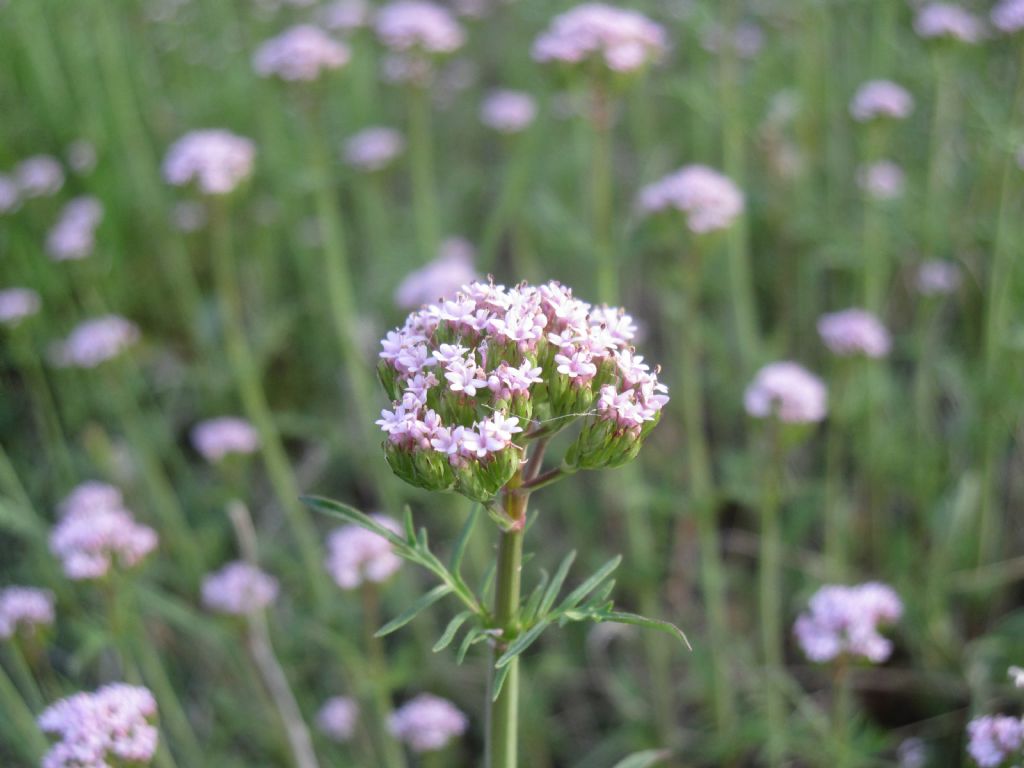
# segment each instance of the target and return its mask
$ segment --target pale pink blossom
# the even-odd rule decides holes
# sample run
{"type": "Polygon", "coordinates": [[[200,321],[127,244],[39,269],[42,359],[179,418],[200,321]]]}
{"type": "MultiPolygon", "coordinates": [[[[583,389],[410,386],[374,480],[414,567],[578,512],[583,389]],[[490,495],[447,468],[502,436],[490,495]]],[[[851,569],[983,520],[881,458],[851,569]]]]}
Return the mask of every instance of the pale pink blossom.
{"type": "Polygon", "coordinates": [[[84,321],[74,328],[67,338],[54,348],[54,362],[60,366],[70,367],[93,368],[120,355],[125,350],[137,343],[140,337],[140,333],[136,325],[125,318],[115,315],[107,315],[84,321]]]}
{"type": "Polygon", "coordinates": [[[857,175],[857,183],[861,190],[872,199],[879,201],[888,201],[902,197],[905,189],[905,174],[902,168],[894,162],[887,160],[881,160],[859,168],[857,175]]]}
{"type": "Polygon", "coordinates": [[[278,580],[250,563],[242,561],[233,561],[205,577],[201,589],[202,602],[208,608],[217,612],[235,615],[243,615],[262,610],[275,601],[279,592],[279,584],[278,580]]]}
{"type": "Polygon", "coordinates": [[[985,35],[984,27],[979,19],[961,6],[950,3],[932,3],[920,8],[914,22],[914,29],[920,37],[928,39],[946,39],[971,44],[979,43],[985,35]]]}
{"type": "Polygon", "coordinates": [[[316,716],[316,723],[320,731],[333,741],[338,742],[347,742],[353,738],[358,720],[359,714],[359,706],[354,698],[342,696],[335,696],[324,702],[316,716]]]}
{"type": "Polygon", "coordinates": [[[513,134],[525,130],[535,119],[537,110],[534,98],[528,93],[510,90],[498,90],[489,94],[482,103],[480,113],[481,122],[486,126],[502,133],[513,134]]]}
{"type": "Polygon", "coordinates": [[[331,30],[343,32],[349,32],[367,26],[371,20],[371,8],[367,0],[334,0],[321,9],[319,13],[319,19],[323,26],[331,30]]]}
{"type": "Polygon", "coordinates": [[[344,159],[352,167],[367,173],[376,172],[384,169],[404,151],[406,141],[396,129],[378,126],[371,126],[347,138],[344,147],[344,159]]]}
{"type": "Polygon", "coordinates": [[[65,179],[64,171],[61,165],[54,157],[47,155],[38,155],[27,158],[17,165],[15,171],[15,176],[21,195],[27,198],[34,198],[54,195],[63,187],[65,179]]]}
{"type": "Polygon", "coordinates": [[[462,238],[447,238],[440,247],[437,259],[408,274],[396,289],[394,297],[396,305],[405,309],[412,309],[434,301],[450,298],[462,286],[477,279],[478,275],[473,266],[474,250],[472,245],[462,238]]]}
{"type": "Polygon", "coordinates": [[[1024,30],[1024,0],[1002,0],[991,10],[990,17],[993,25],[1000,31],[1006,34],[1012,34],[1024,30]]]}
{"type": "Polygon", "coordinates": [[[468,727],[468,718],[449,701],[430,694],[421,694],[403,705],[389,716],[389,729],[394,736],[407,744],[415,752],[420,753],[442,749],[453,739],[463,734],[468,727]]]}
{"type": "Polygon", "coordinates": [[[0,325],[11,327],[18,325],[21,321],[38,313],[41,306],[41,299],[37,292],[28,288],[17,287],[0,290],[0,325]]]}
{"type": "Polygon", "coordinates": [[[465,34],[461,26],[447,9],[427,0],[397,0],[381,7],[375,15],[375,30],[382,43],[393,51],[403,53],[413,52],[424,54],[449,54],[461,47],[465,40],[465,34]]]}
{"type": "Polygon", "coordinates": [[[9,639],[20,630],[30,633],[35,632],[37,628],[53,624],[55,618],[54,603],[55,599],[51,590],[21,586],[10,586],[0,589],[0,640],[9,639]]]}
{"type": "Polygon", "coordinates": [[[870,358],[881,358],[887,356],[891,348],[891,336],[877,316],[865,310],[852,308],[838,312],[823,315],[818,321],[817,328],[822,341],[829,350],[838,356],[864,355],[870,358]]]}
{"type": "Polygon", "coordinates": [[[1021,718],[999,715],[978,717],[970,721],[967,728],[968,742],[967,751],[981,768],[995,768],[1002,765],[1011,758],[1019,758],[1024,745],[1024,722],[1021,718]]]}
{"type": "Polygon", "coordinates": [[[260,45],[253,57],[253,68],[260,75],[266,77],[274,76],[286,81],[314,81],[324,73],[344,67],[350,61],[351,53],[347,45],[335,40],[320,28],[309,24],[303,24],[294,27],[260,45]]]}
{"type": "Polygon", "coordinates": [[[744,407],[748,414],[757,418],[775,417],[786,423],[809,423],[823,420],[827,413],[827,393],[824,383],[797,363],[785,361],[768,364],[760,369],[752,382],[747,388],[744,395],[744,407]]]}
{"type": "Polygon", "coordinates": [[[703,234],[728,228],[744,211],[744,195],[730,178],[704,165],[689,165],[644,187],[640,193],[638,203],[640,210],[648,215],[667,210],[678,210],[685,215],[689,229],[696,234],[703,234]]]}
{"type": "Polygon", "coordinates": [[[201,193],[211,195],[223,195],[231,192],[251,175],[255,157],[255,145],[251,140],[220,129],[208,129],[190,132],[171,145],[164,159],[163,168],[164,177],[171,185],[184,186],[195,183],[201,193]]]}
{"type": "Polygon", "coordinates": [[[668,36],[663,28],[640,13],[600,3],[583,3],[554,18],[548,28],[535,40],[532,51],[533,58],[540,62],[552,62],[575,65],[594,60],[614,72],[626,73],[635,71],[659,59],[668,49],[668,36]]]}
{"type": "Polygon", "coordinates": [[[892,642],[880,634],[879,628],[896,623],[903,616],[903,603],[891,587],[876,581],[852,587],[832,585],[822,587],[811,597],[808,610],[799,617],[794,626],[795,636],[803,651],[810,660],[818,663],[829,662],[841,656],[862,657],[874,663],[885,662],[891,654],[892,642]]]}
{"type": "Polygon", "coordinates": [[[962,280],[960,267],[953,262],[938,260],[930,260],[919,265],[916,272],[914,282],[917,292],[924,296],[935,296],[952,294],[959,288],[962,280]]]}
{"type": "Polygon", "coordinates": [[[887,80],[872,80],[861,85],[850,102],[849,111],[854,119],[861,122],[879,118],[885,118],[901,120],[910,116],[914,108],[914,99],[906,89],[894,82],[887,80]]]}
{"type": "MultiPolygon", "coordinates": [[[[339,587],[346,590],[355,589],[365,582],[381,583],[391,577],[401,567],[401,559],[394,553],[391,543],[385,538],[367,529],[354,525],[347,525],[335,530],[328,536],[326,566],[329,573],[339,587]]],[[[372,519],[378,524],[398,535],[402,535],[402,528],[395,520],[383,515],[373,515],[372,519]]]]}
{"type": "Polygon", "coordinates": [[[259,435],[253,425],[243,419],[235,417],[220,417],[201,422],[194,427],[191,433],[192,442],[197,451],[209,462],[217,463],[230,454],[250,454],[256,452],[260,445],[259,435]]]}
{"type": "Polygon", "coordinates": [[[97,198],[90,196],[81,196],[73,199],[65,205],[56,224],[47,235],[46,247],[51,259],[55,261],[78,260],[89,257],[93,252],[95,245],[95,232],[103,217],[103,205],[97,198]]]}

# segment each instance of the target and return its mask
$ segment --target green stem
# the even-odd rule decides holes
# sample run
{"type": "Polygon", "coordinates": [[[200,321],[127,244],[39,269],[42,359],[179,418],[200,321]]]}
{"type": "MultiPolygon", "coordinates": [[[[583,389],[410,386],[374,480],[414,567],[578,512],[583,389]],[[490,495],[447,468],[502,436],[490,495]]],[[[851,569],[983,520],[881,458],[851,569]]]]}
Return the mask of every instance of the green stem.
{"type": "Polygon", "coordinates": [[[761,638],[767,680],[764,692],[768,725],[768,761],[771,766],[781,766],[786,750],[785,717],[781,693],[782,677],[784,669],[781,622],[782,617],[781,530],[779,517],[781,496],[780,491],[783,456],[778,440],[778,424],[771,424],[771,448],[762,500],[762,525],[759,588],[761,638]]]}
{"type": "Polygon", "coordinates": [[[48,747],[47,742],[37,725],[32,712],[2,667],[0,665],[0,708],[6,713],[4,729],[12,728],[7,735],[11,737],[10,744],[16,748],[31,764],[36,765],[48,747]]]}
{"type": "Polygon", "coordinates": [[[10,661],[18,684],[29,706],[36,711],[41,710],[45,704],[40,688],[28,664],[19,642],[19,638],[15,636],[8,643],[10,661]]]}
{"type": "Polygon", "coordinates": [[[372,739],[381,764],[386,768],[402,768],[406,763],[402,750],[389,731],[388,723],[392,708],[391,693],[388,674],[388,667],[382,639],[375,634],[380,625],[379,596],[376,584],[369,582],[364,582],[361,588],[363,615],[362,619],[366,652],[368,656],[370,694],[373,706],[372,739]]]}
{"type": "MultiPolygon", "coordinates": [[[[504,511],[509,518],[516,522],[512,529],[500,533],[495,581],[494,628],[502,631],[493,651],[493,661],[498,659],[518,630],[523,542],[528,494],[517,489],[518,481],[514,479],[504,492],[504,511]]],[[[517,768],[518,695],[519,691],[519,658],[509,662],[507,675],[499,695],[495,698],[493,692],[497,669],[492,666],[488,690],[488,711],[486,735],[486,768],[517,768]]]]}
{"type": "Polygon", "coordinates": [[[939,51],[934,54],[934,64],[936,79],[935,105],[932,117],[930,154],[927,181],[927,209],[929,214],[926,222],[928,226],[927,240],[928,254],[934,258],[949,226],[948,216],[950,192],[952,187],[955,168],[955,156],[953,147],[956,119],[953,100],[955,85],[955,70],[948,56],[949,51],[939,51]]]}
{"type": "Polygon", "coordinates": [[[844,432],[846,427],[843,417],[846,408],[845,397],[848,390],[849,368],[846,360],[837,360],[836,365],[836,374],[830,399],[833,404],[826,440],[825,521],[825,550],[827,566],[832,579],[842,580],[847,572],[849,559],[850,524],[848,507],[843,491],[844,432]]]}
{"type": "Polygon", "coordinates": [[[433,162],[433,143],[430,92],[426,87],[413,87],[408,99],[409,111],[410,153],[414,217],[420,260],[425,263],[435,257],[440,239],[440,221],[437,208],[435,178],[433,162]]]}
{"type": "Polygon", "coordinates": [[[603,303],[615,303],[619,294],[618,273],[613,235],[613,143],[612,139],[613,107],[612,100],[605,87],[596,84],[592,94],[591,114],[592,144],[591,171],[592,201],[591,220],[596,256],[598,297],[603,303]]]}
{"type": "MultiPolygon", "coordinates": [[[[889,281],[889,262],[885,239],[885,234],[882,207],[885,203],[866,196],[863,213],[862,255],[863,279],[863,300],[865,308],[878,315],[882,311],[886,288],[889,281]]],[[[865,170],[882,156],[884,144],[884,137],[881,132],[881,127],[876,125],[868,125],[864,166],[865,170]]]]}
{"type": "Polygon", "coordinates": [[[298,544],[309,582],[319,604],[324,606],[328,598],[325,577],[322,570],[315,531],[304,508],[299,501],[300,492],[262,387],[254,358],[245,335],[240,292],[237,285],[229,212],[226,205],[215,202],[212,212],[214,275],[228,360],[239,388],[243,409],[259,434],[262,453],[271,485],[286,516],[298,544]]]}
{"type": "Polygon", "coordinates": [[[838,661],[835,673],[834,684],[834,693],[835,697],[833,721],[834,740],[837,747],[837,768],[850,768],[854,764],[851,753],[850,736],[850,725],[853,714],[853,694],[848,660],[844,657],[838,661]]]}
{"type": "MultiPolygon", "coordinates": [[[[482,272],[489,272],[494,270],[500,243],[515,216],[530,178],[530,174],[534,167],[534,159],[542,132],[535,127],[517,140],[512,139],[505,145],[513,150],[507,161],[502,185],[484,226],[479,252],[478,263],[482,272]]],[[[522,266],[518,264],[520,276],[524,276],[522,266]]]]}

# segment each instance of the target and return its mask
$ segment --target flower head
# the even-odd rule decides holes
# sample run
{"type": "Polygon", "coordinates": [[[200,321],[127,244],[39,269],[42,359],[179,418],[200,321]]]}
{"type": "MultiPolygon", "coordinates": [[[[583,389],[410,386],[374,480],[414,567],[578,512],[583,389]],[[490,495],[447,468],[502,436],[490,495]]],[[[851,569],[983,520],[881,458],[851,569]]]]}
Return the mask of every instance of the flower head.
{"type": "Polygon", "coordinates": [[[968,742],[968,753],[981,768],[994,768],[1002,765],[1011,757],[1018,756],[1024,745],[1024,722],[1021,718],[998,715],[978,717],[970,721],[967,728],[968,742]]]}
{"type": "Polygon", "coordinates": [[[902,197],[905,189],[905,174],[900,166],[890,160],[881,160],[860,168],[857,174],[857,183],[861,190],[869,197],[877,201],[887,201],[902,197]]]}
{"type": "Polygon", "coordinates": [[[347,742],[353,737],[359,714],[359,708],[355,699],[343,696],[335,696],[324,702],[316,716],[316,723],[319,729],[332,740],[338,742],[347,742]]]}
{"type": "Polygon", "coordinates": [[[375,15],[375,30],[382,43],[393,52],[427,54],[449,54],[460,48],[465,40],[465,34],[461,26],[446,8],[426,0],[397,0],[380,8],[375,15]]]}
{"type": "Polygon", "coordinates": [[[125,509],[120,493],[112,486],[90,482],[78,486],[58,507],[62,517],[51,532],[49,542],[51,552],[61,559],[65,574],[72,580],[100,579],[107,574],[113,564],[128,569],[138,564],[157,546],[158,536],[152,528],[136,522],[131,512],[125,509]]]}
{"type": "Polygon", "coordinates": [[[65,179],[63,168],[57,159],[48,155],[36,155],[26,159],[17,165],[15,172],[15,176],[19,190],[24,197],[31,198],[49,196],[55,194],[63,187],[65,179]]]}
{"type": "Polygon", "coordinates": [[[992,10],[990,16],[993,25],[1000,31],[1006,34],[1011,34],[1024,30],[1024,0],[1002,0],[992,10]]]}
{"type": "Polygon", "coordinates": [[[82,692],[57,701],[42,712],[37,720],[42,731],[56,737],[57,741],[42,759],[41,768],[102,768],[109,765],[147,765],[153,760],[158,747],[158,730],[154,724],[157,713],[156,699],[147,688],[120,683],[105,685],[92,693],[82,692]]]}
{"type": "Polygon", "coordinates": [[[424,752],[442,749],[454,738],[464,733],[468,726],[468,718],[449,701],[430,694],[420,694],[392,713],[389,719],[389,729],[394,736],[407,744],[415,752],[424,752]]]}
{"type": "Polygon", "coordinates": [[[405,147],[405,140],[398,131],[388,127],[374,126],[364,129],[348,138],[344,146],[344,159],[353,168],[366,173],[381,171],[403,152],[405,147]]]}
{"type": "MultiPolygon", "coordinates": [[[[401,560],[395,553],[387,539],[369,530],[352,524],[337,529],[328,536],[326,565],[327,569],[338,586],[343,589],[353,589],[365,582],[384,582],[400,568],[401,560]]],[[[398,535],[402,535],[402,529],[396,521],[384,515],[373,515],[373,521],[398,535]]]]}
{"type": "Polygon", "coordinates": [[[253,66],[256,72],[264,77],[274,76],[286,81],[314,81],[324,72],[342,68],[349,62],[351,55],[348,46],[335,40],[320,28],[309,24],[303,24],[294,27],[260,45],[253,57],[253,66]]]}
{"type": "Polygon", "coordinates": [[[115,315],[108,315],[84,321],[74,328],[67,338],[55,347],[54,360],[58,365],[68,367],[93,368],[116,357],[139,340],[140,334],[136,325],[125,318],[115,315]]]}
{"type": "Polygon", "coordinates": [[[413,309],[435,301],[451,298],[462,286],[479,278],[473,266],[474,248],[469,242],[460,237],[451,237],[442,242],[437,258],[406,276],[396,289],[394,296],[396,305],[404,309],[413,309]]]}
{"type": "Polygon", "coordinates": [[[918,265],[914,281],[917,292],[924,296],[930,296],[947,295],[956,292],[961,283],[961,271],[956,263],[939,260],[931,260],[918,265]]]}
{"type": "Polygon", "coordinates": [[[913,112],[914,100],[912,96],[905,88],[889,80],[872,80],[861,85],[850,102],[849,109],[850,113],[855,120],[863,122],[878,118],[905,119],[913,112]]]}
{"type": "Polygon", "coordinates": [[[835,355],[846,356],[861,354],[871,358],[879,358],[887,356],[891,348],[891,340],[889,332],[875,315],[863,309],[849,309],[824,315],[818,320],[817,328],[822,341],[835,355]]]}
{"type": "Polygon", "coordinates": [[[795,637],[809,660],[820,663],[831,661],[840,656],[862,657],[874,663],[881,663],[888,659],[892,650],[892,643],[878,632],[880,627],[897,622],[903,615],[903,605],[897,594],[889,586],[876,582],[870,582],[854,587],[831,585],[822,587],[811,597],[808,611],[800,615],[794,626],[795,637]]]}
{"type": "Polygon", "coordinates": [[[201,589],[202,603],[212,610],[226,614],[243,615],[264,609],[276,599],[279,591],[279,584],[277,579],[251,564],[243,561],[233,561],[205,577],[201,589]]]}
{"type": "Polygon", "coordinates": [[[914,22],[914,29],[919,36],[926,39],[943,39],[972,44],[980,42],[984,35],[984,28],[980,20],[961,6],[950,3],[932,3],[920,8],[914,22]]]}
{"type": "Polygon", "coordinates": [[[220,195],[229,193],[251,175],[255,156],[255,144],[250,140],[221,129],[210,129],[190,132],[171,145],[164,159],[163,174],[168,183],[177,186],[185,186],[194,182],[203,194],[220,195]]]}
{"type": "Polygon", "coordinates": [[[742,192],[729,178],[715,170],[703,165],[689,165],[646,186],[641,190],[638,202],[639,208],[648,215],[668,210],[678,210],[685,215],[688,228],[697,235],[728,228],[744,210],[744,200],[742,192]]]}
{"type": "Polygon", "coordinates": [[[784,423],[809,423],[823,420],[827,412],[827,393],[824,383],[797,363],[785,361],[768,364],[760,369],[744,393],[744,407],[749,415],[758,418],[776,417],[784,423]]]}
{"type": "Polygon", "coordinates": [[[41,301],[38,293],[32,289],[16,287],[0,290],[0,324],[12,327],[17,325],[24,319],[39,313],[41,301]]]}
{"type": "Polygon", "coordinates": [[[258,433],[250,423],[237,417],[220,417],[201,422],[194,427],[191,433],[192,442],[197,451],[209,462],[216,463],[231,454],[250,454],[258,450],[260,442],[258,433]]]}
{"type": "Polygon", "coordinates": [[[525,92],[509,90],[497,90],[488,95],[481,106],[480,113],[481,122],[486,126],[502,133],[511,134],[521,132],[534,121],[536,114],[536,104],[534,98],[525,92]]]}
{"type": "Polygon", "coordinates": [[[638,70],[659,59],[668,48],[668,38],[664,28],[638,12],[600,3],[583,3],[554,18],[549,26],[534,42],[532,53],[534,60],[545,63],[552,62],[575,65],[593,62],[611,72],[628,73],[638,70]]]}
{"type": "Polygon", "coordinates": [[[323,26],[331,30],[349,32],[368,25],[371,18],[371,9],[367,0],[334,0],[321,9],[319,19],[323,26]]]}
{"type": "Polygon", "coordinates": [[[91,255],[95,244],[95,231],[103,217],[103,205],[96,197],[83,196],[74,199],[65,205],[57,223],[47,236],[46,246],[52,260],[59,261],[83,259],[91,255]]]}
{"type": "Polygon", "coordinates": [[[491,283],[466,284],[452,297],[410,314],[404,326],[389,333],[381,344],[379,374],[392,403],[377,422],[386,435],[385,452],[393,471],[409,483],[436,490],[454,490],[475,499],[488,500],[515,474],[531,419],[563,426],[585,416],[583,429],[565,458],[576,469],[618,465],[633,458],[643,439],[657,422],[668,397],[664,385],[629,345],[637,327],[622,310],[593,306],[573,297],[571,290],[555,282],[536,287],[523,284],[510,289],[491,283]]]}
{"type": "Polygon", "coordinates": [[[20,629],[32,633],[37,627],[52,624],[55,618],[53,593],[49,590],[32,587],[10,586],[0,590],[0,640],[9,639],[20,629]]]}

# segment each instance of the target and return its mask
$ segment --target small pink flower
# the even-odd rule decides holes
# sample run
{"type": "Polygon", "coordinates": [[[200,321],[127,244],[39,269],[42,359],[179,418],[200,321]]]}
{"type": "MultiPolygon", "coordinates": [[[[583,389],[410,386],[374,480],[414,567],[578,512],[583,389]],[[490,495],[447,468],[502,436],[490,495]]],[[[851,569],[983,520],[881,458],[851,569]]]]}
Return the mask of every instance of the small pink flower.
{"type": "Polygon", "coordinates": [[[427,0],[397,0],[380,8],[376,13],[375,26],[378,37],[385,46],[396,52],[415,52],[427,54],[445,54],[452,53],[463,45],[465,37],[462,27],[445,8],[427,0]]]}
{"type": "Polygon", "coordinates": [[[819,663],[831,661],[842,655],[863,657],[874,663],[884,662],[891,655],[892,643],[879,633],[880,626],[893,624],[903,616],[903,605],[897,594],[888,586],[876,581],[852,587],[831,585],[820,588],[811,598],[808,611],[799,617],[794,627],[795,637],[808,658],[819,663]]]}
{"type": "Polygon", "coordinates": [[[984,27],[979,19],[959,5],[948,3],[933,3],[925,6],[919,10],[914,22],[914,29],[919,36],[926,39],[946,39],[971,44],[979,43],[985,35],[984,27]]]}
{"type": "Polygon", "coordinates": [[[391,128],[375,126],[367,128],[352,136],[344,144],[344,159],[352,167],[365,173],[373,173],[384,169],[404,151],[405,141],[399,132],[391,128]]]}
{"type": "Polygon", "coordinates": [[[194,427],[191,434],[193,444],[198,452],[209,462],[216,463],[231,454],[250,454],[259,450],[260,440],[256,429],[247,421],[234,417],[221,417],[201,422],[194,427]]]}
{"type": "MultiPolygon", "coordinates": [[[[329,573],[340,588],[347,590],[355,589],[365,582],[381,583],[391,577],[401,567],[401,560],[394,552],[390,543],[386,538],[364,528],[354,525],[348,525],[337,529],[328,536],[326,566],[329,573]]],[[[402,535],[402,528],[394,519],[383,515],[372,515],[374,521],[397,535],[402,535]]]]}
{"type": "Polygon", "coordinates": [[[534,120],[536,116],[536,103],[532,96],[524,92],[508,90],[497,90],[488,95],[481,106],[480,115],[481,123],[501,133],[512,134],[520,132],[527,128],[534,120]]]}
{"type": "Polygon", "coordinates": [[[857,175],[858,186],[871,198],[878,201],[885,201],[897,199],[903,196],[905,188],[905,174],[901,167],[892,161],[882,160],[860,168],[857,175]]]}
{"type": "Polygon", "coordinates": [[[275,76],[286,81],[315,81],[322,73],[342,68],[349,62],[351,55],[348,46],[333,39],[321,29],[308,23],[293,27],[276,37],[269,39],[258,48],[253,58],[253,67],[258,74],[265,77],[275,76]]]}
{"type": "Polygon", "coordinates": [[[194,182],[201,193],[209,195],[223,195],[231,192],[251,175],[255,157],[255,144],[250,140],[236,135],[226,130],[210,129],[190,132],[171,145],[164,159],[163,174],[168,183],[177,186],[185,186],[194,182]]]}
{"type": "Polygon", "coordinates": [[[357,702],[352,697],[336,696],[327,700],[317,713],[316,722],[319,729],[334,742],[347,742],[354,736],[359,714],[359,708],[357,702]]]}
{"type": "Polygon", "coordinates": [[[243,561],[233,561],[205,577],[201,589],[202,602],[208,608],[225,614],[243,615],[264,609],[276,600],[279,592],[279,584],[277,579],[251,564],[243,561]]]}
{"type": "Polygon", "coordinates": [[[785,423],[808,423],[822,421],[827,413],[827,391],[822,381],[798,364],[789,361],[772,363],[759,370],[753,382],[747,387],[744,397],[744,405],[748,414],[757,418],[776,417],[785,423]]]}
{"type": "Polygon", "coordinates": [[[990,17],[994,26],[1000,31],[1006,34],[1012,34],[1024,30],[1024,0],[1002,0],[992,9],[990,17]]]}
{"type": "Polygon", "coordinates": [[[0,291],[0,325],[11,327],[18,325],[21,321],[38,313],[41,305],[39,294],[34,290],[27,288],[8,288],[0,291]]]}
{"type": "Polygon", "coordinates": [[[93,368],[120,355],[123,351],[137,343],[140,337],[139,329],[131,321],[116,315],[108,315],[84,321],[74,328],[68,337],[55,347],[54,362],[60,366],[86,368],[93,368]]]}
{"type": "Polygon", "coordinates": [[[419,753],[442,749],[454,738],[463,734],[468,727],[468,718],[449,701],[429,694],[420,694],[392,713],[389,719],[389,729],[395,737],[408,744],[413,751],[419,753]]]}
{"type": "Polygon", "coordinates": [[[32,587],[10,586],[0,590],[0,640],[9,639],[20,629],[33,633],[37,627],[53,624],[55,618],[53,593],[49,590],[32,587]]]}
{"type": "Polygon", "coordinates": [[[697,235],[728,228],[744,211],[744,200],[742,192],[728,177],[708,167],[700,165],[689,165],[645,187],[640,191],[638,203],[640,210],[648,215],[671,209],[677,210],[685,214],[689,229],[697,235]]]}
{"type": "Polygon", "coordinates": [[[855,120],[863,122],[878,118],[905,119],[913,112],[914,100],[910,93],[900,85],[888,80],[874,80],[865,83],[859,88],[849,105],[850,113],[855,120]]]}
{"type": "Polygon", "coordinates": [[[600,3],[584,3],[554,18],[548,28],[535,40],[532,51],[533,58],[541,63],[556,62],[572,65],[594,60],[614,72],[627,73],[635,71],[659,59],[668,49],[668,39],[664,28],[639,13],[600,3]]]}
{"type": "Polygon", "coordinates": [[[850,309],[824,315],[819,320],[817,326],[820,337],[829,350],[840,356],[862,354],[870,358],[881,358],[887,356],[891,348],[891,340],[889,332],[877,317],[868,311],[859,309],[850,309]]]}
{"type": "Polygon", "coordinates": [[[17,165],[15,172],[16,181],[22,195],[27,198],[34,198],[54,195],[63,187],[65,179],[64,171],[60,164],[54,157],[47,155],[37,155],[28,158],[17,165]]]}

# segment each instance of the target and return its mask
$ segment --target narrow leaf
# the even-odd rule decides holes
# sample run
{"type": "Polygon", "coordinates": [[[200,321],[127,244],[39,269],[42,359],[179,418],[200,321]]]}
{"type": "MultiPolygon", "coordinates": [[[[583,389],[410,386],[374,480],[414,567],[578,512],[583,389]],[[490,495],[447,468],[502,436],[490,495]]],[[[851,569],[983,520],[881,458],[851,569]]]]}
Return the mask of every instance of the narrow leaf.
{"type": "Polygon", "coordinates": [[[469,649],[473,645],[483,640],[487,637],[487,631],[479,627],[474,627],[465,636],[457,654],[457,664],[462,664],[469,649]]]}
{"type": "Polygon", "coordinates": [[[603,565],[591,576],[574,590],[559,606],[559,611],[566,610],[573,608],[591,592],[599,586],[620,564],[622,559],[621,555],[617,555],[603,565]]]}
{"type": "Polygon", "coordinates": [[[649,768],[667,759],[671,756],[671,751],[665,750],[652,749],[634,753],[624,758],[615,764],[612,768],[649,768]]]}
{"type": "Polygon", "coordinates": [[[521,621],[527,625],[531,625],[537,616],[542,597],[548,582],[549,577],[547,573],[542,570],[539,582],[531,593],[521,613],[521,621]]]}
{"type": "Polygon", "coordinates": [[[542,618],[526,632],[519,635],[509,646],[505,652],[495,663],[495,668],[501,668],[507,665],[522,653],[537,640],[546,628],[550,625],[551,621],[547,619],[542,618]]]}
{"type": "Polygon", "coordinates": [[[375,633],[375,637],[383,637],[393,632],[408,623],[421,612],[448,594],[452,592],[452,588],[445,583],[436,587],[418,599],[408,608],[395,618],[383,626],[375,633]]]}
{"type": "Polygon", "coordinates": [[[415,529],[411,507],[405,504],[403,516],[403,520],[406,540],[411,546],[415,546],[415,529]]]}
{"type": "Polygon", "coordinates": [[[431,650],[436,653],[450,645],[458,631],[468,618],[473,615],[471,611],[463,611],[451,619],[442,635],[431,650]]]}
{"type": "Polygon", "coordinates": [[[555,602],[576,556],[576,551],[572,550],[565,557],[561,563],[548,587],[540,606],[539,612],[542,616],[548,613],[555,602]]]}
{"type": "Polygon", "coordinates": [[[479,515],[480,504],[474,504],[471,509],[456,541],[452,554],[450,562],[450,570],[454,573],[458,575],[460,571],[462,560],[472,532],[479,515]]]}
{"type": "Polygon", "coordinates": [[[366,514],[348,505],[333,500],[315,496],[302,496],[301,501],[313,510],[338,518],[348,523],[360,526],[385,538],[396,547],[407,548],[407,543],[393,532],[379,524],[366,514]]]}
{"type": "Polygon", "coordinates": [[[499,697],[504,684],[511,667],[505,666],[497,669],[495,675],[493,682],[492,698],[492,702],[496,702],[499,697]]]}
{"type": "Polygon", "coordinates": [[[690,650],[692,650],[690,643],[684,632],[678,627],[670,622],[648,618],[634,613],[615,611],[610,611],[597,615],[597,619],[602,622],[607,621],[623,624],[634,625],[657,630],[674,635],[690,650]]]}

